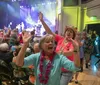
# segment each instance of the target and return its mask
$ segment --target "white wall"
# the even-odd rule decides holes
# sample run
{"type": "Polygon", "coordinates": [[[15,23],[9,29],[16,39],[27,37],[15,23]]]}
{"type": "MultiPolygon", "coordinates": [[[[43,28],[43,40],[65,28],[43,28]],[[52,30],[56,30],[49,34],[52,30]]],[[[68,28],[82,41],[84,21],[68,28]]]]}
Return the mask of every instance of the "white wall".
{"type": "Polygon", "coordinates": [[[88,7],[92,7],[96,5],[100,4],[100,0],[94,0],[85,4],[83,4],[83,6],[88,7]]]}
{"type": "Polygon", "coordinates": [[[100,0],[94,0],[90,2],[81,6],[86,7],[87,7],[87,14],[89,17],[93,16],[97,16],[98,19],[100,19],[100,0]]]}

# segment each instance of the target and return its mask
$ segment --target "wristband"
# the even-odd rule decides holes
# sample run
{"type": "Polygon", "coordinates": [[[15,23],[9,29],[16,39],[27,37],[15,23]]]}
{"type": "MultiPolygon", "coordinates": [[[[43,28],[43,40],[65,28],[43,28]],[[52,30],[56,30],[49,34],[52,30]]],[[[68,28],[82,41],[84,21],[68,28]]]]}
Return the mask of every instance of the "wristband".
{"type": "Polygon", "coordinates": [[[76,50],[74,50],[74,52],[79,52],[76,50]]]}

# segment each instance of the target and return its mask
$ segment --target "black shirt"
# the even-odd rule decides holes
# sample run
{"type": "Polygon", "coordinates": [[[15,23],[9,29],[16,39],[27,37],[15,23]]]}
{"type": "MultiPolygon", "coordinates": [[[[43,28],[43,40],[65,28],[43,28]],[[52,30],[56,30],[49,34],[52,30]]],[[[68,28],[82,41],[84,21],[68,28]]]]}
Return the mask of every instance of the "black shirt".
{"type": "Polygon", "coordinates": [[[11,62],[12,62],[13,56],[13,52],[3,51],[5,52],[1,51],[0,52],[0,59],[4,61],[8,64],[11,62]]]}

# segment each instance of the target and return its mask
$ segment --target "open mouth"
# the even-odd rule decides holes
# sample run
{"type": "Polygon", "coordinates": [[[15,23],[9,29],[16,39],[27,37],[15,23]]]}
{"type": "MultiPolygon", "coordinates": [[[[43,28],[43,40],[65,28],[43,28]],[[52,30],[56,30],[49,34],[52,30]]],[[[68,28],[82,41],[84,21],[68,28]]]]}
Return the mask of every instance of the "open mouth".
{"type": "Polygon", "coordinates": [[[52,47],[48,47],[49,50],[54,48],[52,47]]]}
{"type": "Polygon", "coordinates": [[[69,36],[70,36],[70,34],[66,35],[69,36]]]}

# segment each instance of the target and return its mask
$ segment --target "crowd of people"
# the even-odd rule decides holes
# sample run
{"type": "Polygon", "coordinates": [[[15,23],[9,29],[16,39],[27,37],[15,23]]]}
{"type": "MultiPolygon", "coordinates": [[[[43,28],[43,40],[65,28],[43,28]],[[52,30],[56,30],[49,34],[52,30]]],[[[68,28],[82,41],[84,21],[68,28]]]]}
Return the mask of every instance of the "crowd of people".
{"type": "MultiPolygon", "coordinates": [[[[83,72],[84,69],[83,68],[84,62],[85,64],[87,69],[89,68],[89,64],[91,59],[91,57],[93,46],[94,40],[89,36],[88,35],[86,31],[80,32],[79,32],[73,27],[65,26],[64,36],[58,35],[58,33],[53,33],[45,22],[43,18],[43,15],[40,11],[39,15],[39,18],[44,28],[46,33],[45,32],[44,36],[38,39],[35,35],[35,31],[33,30],[32,32],[28,32],[24,30],[23,30],[21,34],[19,34],[17,29],[12,30],[8,29],[7,28],[7,32],[5,34],[5,29],[0,30],[0,59],[5,61],[8,65],[10,62],[14,62],[18,67],[25,68],[31,68],[34,73],[35,77],[35,81],[34,84],[37,85],[68,85],[73,78],[75,72],[75,83],[78,83],[78,78],[79,72],[83,72]],[[85,63],[84,61],[85,59],[85,63]]],[[[30,82],[32,82],[31,79],[30,80],[29,78],[30,82]]],[[[28,77],[30,78],[30,76],[28,77]]]]}

